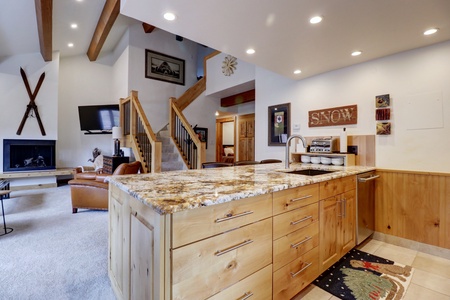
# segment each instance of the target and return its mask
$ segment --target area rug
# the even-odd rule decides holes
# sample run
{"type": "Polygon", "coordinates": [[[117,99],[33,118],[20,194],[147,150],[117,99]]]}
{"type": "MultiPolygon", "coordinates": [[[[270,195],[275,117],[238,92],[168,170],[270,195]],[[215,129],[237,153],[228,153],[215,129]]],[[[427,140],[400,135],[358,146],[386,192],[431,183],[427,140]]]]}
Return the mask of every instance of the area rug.
{"type": "Polygon", "coordinates": [[[398,300],[402,299],[412,278],[413,270],[410,266],[406,266],[387,259],[376,256],[356,249],[353,249],[315,280],[315,285],[341,299],[348,300],[398,300]]]}

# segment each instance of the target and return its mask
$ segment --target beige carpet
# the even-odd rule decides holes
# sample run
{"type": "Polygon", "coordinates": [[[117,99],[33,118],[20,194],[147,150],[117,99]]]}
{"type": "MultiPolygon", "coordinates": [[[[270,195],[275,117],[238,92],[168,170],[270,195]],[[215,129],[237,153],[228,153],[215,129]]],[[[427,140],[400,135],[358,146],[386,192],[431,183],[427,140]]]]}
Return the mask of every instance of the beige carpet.
{"type": "MultiPolygon", "coordinates": [[[[11,192],[11,198],[4,200],[7,227],[12,227],[14,232],[0,237],[0,299],[6,299],[115,299],[107,276],[108,213],[104,211],[79,210],[78,214],[72,214],[69,185],[60,187],[45,189],[11,192]]],[[[2,224],[0,230],[4,229],[2,224]]]]}

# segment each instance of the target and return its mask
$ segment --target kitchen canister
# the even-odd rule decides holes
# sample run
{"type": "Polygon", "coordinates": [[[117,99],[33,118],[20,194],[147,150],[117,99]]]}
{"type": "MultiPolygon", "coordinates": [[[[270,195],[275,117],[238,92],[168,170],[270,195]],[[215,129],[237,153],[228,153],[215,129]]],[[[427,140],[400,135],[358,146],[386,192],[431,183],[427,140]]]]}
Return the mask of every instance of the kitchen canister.
{"type": "Polygon", "coordinates": [[[342,153],[346,153],[347,151],[347,135],[346,128],[343,128],[343,130],[340,134],[340,152],[342,153]]]}

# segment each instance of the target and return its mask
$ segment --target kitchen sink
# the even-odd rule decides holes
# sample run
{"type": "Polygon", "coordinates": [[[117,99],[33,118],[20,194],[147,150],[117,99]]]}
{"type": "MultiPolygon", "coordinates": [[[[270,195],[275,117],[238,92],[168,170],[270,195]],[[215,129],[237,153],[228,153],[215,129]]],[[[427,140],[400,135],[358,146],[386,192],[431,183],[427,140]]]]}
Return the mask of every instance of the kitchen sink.
{"type": "Polygon", "coordinates": [[[284,173],[291,174],[296,174],[300,175],[313,176],[327,174],[332,173],[337,171],[333,170],[312,169],[301,169],[303,170],[298,170],[286,172],[284,173]]]}

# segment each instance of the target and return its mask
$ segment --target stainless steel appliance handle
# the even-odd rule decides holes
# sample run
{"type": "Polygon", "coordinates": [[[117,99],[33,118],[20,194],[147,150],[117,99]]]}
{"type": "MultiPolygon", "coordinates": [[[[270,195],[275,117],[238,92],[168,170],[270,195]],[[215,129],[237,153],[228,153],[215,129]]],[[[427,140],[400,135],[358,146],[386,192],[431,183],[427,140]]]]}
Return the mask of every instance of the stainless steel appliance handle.
{"type": "Polygon", "coordinates": [[[363,183],[368,181],[375,180],[375,179],[380,177],[380,175],[372,175],[374,176],[366,177],[358,178],[358,182],[362,182],[363,183]]]}

